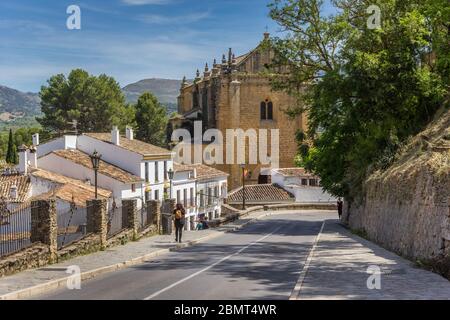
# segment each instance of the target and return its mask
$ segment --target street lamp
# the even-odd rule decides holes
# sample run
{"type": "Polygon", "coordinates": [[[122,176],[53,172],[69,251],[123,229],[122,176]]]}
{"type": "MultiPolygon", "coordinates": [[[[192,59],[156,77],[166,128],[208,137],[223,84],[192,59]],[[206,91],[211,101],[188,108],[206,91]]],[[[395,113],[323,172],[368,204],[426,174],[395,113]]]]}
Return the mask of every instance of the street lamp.
{"type": "Polygon", "coordinates": [[[240,166],[242,170],[242,201],[243,199],[242,206],[242,210],[246,210],[245,197],[246,199],[245,190],[245,164],[241,164],[240,166]]]}
{"type": "Polygon", "coordinates": [[[174,172],[171,167],[168,172],[168,175],[170,183],[170,199],[172,199],[172,183],[174,175],[174,172]]]}
{"type": "Polygon", "coordinates": [[[95,149],[94,152],[92,155],[90,155],[91,160],[95,175],[95,199],[98,199],[98,194],[97,190],[98,186],[97,181],[98,171],[101,157],[102,157],[95,149]]]}

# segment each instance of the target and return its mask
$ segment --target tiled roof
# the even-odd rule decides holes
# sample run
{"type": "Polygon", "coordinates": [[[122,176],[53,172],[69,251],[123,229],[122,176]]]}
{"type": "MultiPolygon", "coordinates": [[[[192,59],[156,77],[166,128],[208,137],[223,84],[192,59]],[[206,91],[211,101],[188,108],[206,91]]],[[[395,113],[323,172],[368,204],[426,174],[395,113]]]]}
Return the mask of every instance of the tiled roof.
{"type": "Polygon", "coordinates": [[[2,198],[9,202],[20,203],[26,201],[30,191],[30,180],[28,176],[24,175],[14,174],[16,175],[0,175],[0,198],[2,198]],[[13,186],[14,184],[17,188],[18,199],[11,199],[10,194],[11,186],[13,186]]]}
{"type": "Polygon", "coordinates": [[[297,168],[286,168],[276,169],[275,171],[280,174],[284,176],[306,176],[310,177],[314,176],[314,175],[308,172],[303,168],[299,167],[295,167],[297,168]]]}
{"type": "MultiPolygon", "coordinates": [[[[278,186],[273,184],[261,184],[257,185],[245,185],[245,196],[246,202],[261,203],[281,202],[294,201],[295,197],[290,193],[278,186]]],[[[241,187],[229,193],[228,198],[228,202],[231,203],[236,202],[241,203],[243,198],[243,194],[242,187],[241,187]]]]}
{"type": "MultiPolygon", "coordinates": [[[[102,160],[100,160],[99,170],[98,171],[99,173],[124,183],[130,183],[139,182],[143,180],[139,177],[134,175],[122,169],[102,160]]],[[[78,150],[69,149],[67,150],[58,150],[51,152],[58,156],[90,169],[92,169],[91,159],[88,155],[78,150]]]]}
{"type": "Polygon", "coordinates": [[[174,163],[174,170],[179,172],[184,171],[190,171],[196,169],[197,177],[197,179],[202,180],[209,179],[217,177],[228,177],[229,174],[214,168],[213,167],[202,164],[197,164],[187,165],[174,163]]]}
{"type": "MultiPolygon", "coordinates": [[[[42,199],[47,200],[51,198],[56,198],[68,202],[72,202],[78,207],[86,207],[86,201],[91,200],[95,198],[95,191],[75,185],[71,184],[64,184],[48,192],[34,197],[30,200],[37,200],[42,199]]],[[[104,191],[99,191],[99,198],[107,199],[110,197],[105,195],[104,191]]]]}
{"type": "MultiPolygon", "coordinates": [[[[130,140],[123,136],[120,136],[120,143],[118,147],[120,147],[133,152],[140,154],[144,156],[149,155],[165,155],[170,156],[172,152],[168,150],[136,139],[130,140]]],[[[95,139],[100,140],[104,142],[112,144],[111,140],[111,133],[85,133],[84,135],[88,136],[95,139]]]]}
{"type": "MultiPolygon", "coordinates": [[[[87,200],[93,199],[95,195],[95,186],[87,184],[85,182],[48,171],[40,169],[34,169],[31,173],[32,176],[54,182],[61,185],[57,190],[55,195],[60,198],[67,201],[71,201],[72,197],[76,200],[84,202],[87,200]]],[[[101,188],[98,188],[98,193],[99,197],[104,198],[108,198],[112,195],[112,191],[101,188]]]]}

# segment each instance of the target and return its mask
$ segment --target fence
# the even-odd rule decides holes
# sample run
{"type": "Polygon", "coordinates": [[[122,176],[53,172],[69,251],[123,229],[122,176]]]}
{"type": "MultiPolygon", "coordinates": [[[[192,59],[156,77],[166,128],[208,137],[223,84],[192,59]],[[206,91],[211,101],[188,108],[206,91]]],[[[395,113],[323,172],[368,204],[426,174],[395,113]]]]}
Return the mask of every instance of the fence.
{"type": "Polygon", "coordinates": [[[117,207],[115,203],[115,202],[108,208],[107,217],[107,237],[108,239],[119,233],[124,229],[123,212],[122,207],[117,207]]]}
{"type": "Polygon", "coordinates": [[[148,205],[146,202],[139,211],[138,209],[137,216],[139,230],[140,231],[144,229],[151,224],[152,224],[152,221],[148,221],[148,205]]]}
{"type": "Polygon", "coordinates": [[[8,208],[5,202],[0,202],[0,257],[2,257],[14,253],[31,245],[30,237],[32,220],[31,217],[31,203],[26,203],[19,205],[12,205],[8,208]]]}
{"type": "Polygon", "coordinates": [[[70,203],[70,208],[65,210],[61,212],[57,212],[57,224],[58,228],[57,237],[57,243],[58,249],[63,248],[68,245],[83,238],[86,234],[87,216],[87,207],[77,207],[74,203],[70,203]]]}

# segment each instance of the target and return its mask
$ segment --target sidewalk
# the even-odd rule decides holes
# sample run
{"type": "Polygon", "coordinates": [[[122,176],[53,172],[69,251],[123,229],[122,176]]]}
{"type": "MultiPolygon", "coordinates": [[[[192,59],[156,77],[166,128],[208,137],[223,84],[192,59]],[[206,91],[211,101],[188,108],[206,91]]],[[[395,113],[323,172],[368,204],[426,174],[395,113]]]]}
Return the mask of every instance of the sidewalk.
{"type": "Polygon", "coordinates": [[[418,268],[411,262],[403,258],[351,233],[335,220],[328,220],[316,246],[300,292],[299,299],[400,299],[411,299],[415,300],[428,299],[450,299],[450,281],[437,274],[418,268]],[[367,279],[372,275],[367,273],[367,268],[372,265],[381,267],[381,290],[368,290],[367,285],[367,279]]]}
{"type": "Polygon", "coordinates": [[[76,265],[80,267],[82,274],[82,280],[86,280],[102,274],[144,262],[146,260],[178,248],[188,246],[221,235],[225,232],[231,231],[242,227],[256,218],[264,216],[268,212],[254,212],[240,219],[217,228],[198,231],[187,231],[183,233],[183,243],[179,244],[175,243],[173,235],[163,235],[140,239],[139,241],[134,242],[130,242],[122,246],[118,246],[83,256],[76,257],[57,264],[49,265],[41,268],[28,270],[9,276],[0,279],[0,300],[5,299],[14,299],[27,298],[35,294],[66,285],[68,275],[66,272],[68,266],[76,265]]]}

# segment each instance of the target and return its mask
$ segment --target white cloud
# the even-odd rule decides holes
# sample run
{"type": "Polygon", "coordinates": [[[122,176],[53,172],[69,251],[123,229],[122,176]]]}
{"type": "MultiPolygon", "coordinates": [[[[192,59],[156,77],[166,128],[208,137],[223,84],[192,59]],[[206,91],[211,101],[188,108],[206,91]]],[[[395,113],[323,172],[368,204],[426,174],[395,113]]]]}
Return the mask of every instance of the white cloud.
{"type": "Polygon", "coordinates": [[[171,25],[175,24],[179,25],[184,24],[194,23],[207,18],[210,16],[210,12],[197,12],[199,13],[194,13],[177,16],[168,16],[152,14],[141,15],[137,17],[137,21],[138,20],[145,23],[151,24],[166,25],[171,24],[171,25]]]}
{"type": "Polygon", "coordinates": [[[129,5],[164,5],[168,4],[172,2],[172,0],[122,0],[122,3],[129,5]]]}

